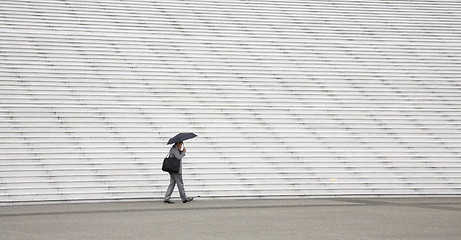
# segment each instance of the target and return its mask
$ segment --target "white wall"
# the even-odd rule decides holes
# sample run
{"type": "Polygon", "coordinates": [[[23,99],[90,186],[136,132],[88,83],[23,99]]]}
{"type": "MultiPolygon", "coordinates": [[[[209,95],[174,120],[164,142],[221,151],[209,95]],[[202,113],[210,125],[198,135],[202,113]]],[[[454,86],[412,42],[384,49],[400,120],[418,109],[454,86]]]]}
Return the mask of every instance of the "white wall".
{"type": "Polygon", "coordinates": [[[178,132],[193,131],[200,137],[186,143],[189,152],[184,160],[184,179],[189,196],[216,197],[311,197],[460,195],[461,191],[461,48],[461,7],[454,1],[367,1],[157,1],[114,1],[4,0],[0,10],[0,204],[79,200],[162,199],[170,177],[160,170],[162,160],[168,151],[167,140],[178,132]]]}

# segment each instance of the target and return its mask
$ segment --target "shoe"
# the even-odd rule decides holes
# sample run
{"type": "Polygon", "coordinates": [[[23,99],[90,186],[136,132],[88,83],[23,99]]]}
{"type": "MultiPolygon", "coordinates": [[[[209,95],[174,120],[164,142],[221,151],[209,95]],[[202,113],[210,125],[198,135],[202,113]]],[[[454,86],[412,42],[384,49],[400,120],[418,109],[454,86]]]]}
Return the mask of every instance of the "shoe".
{"type": "Polygon", "coordinates": [[[185,203],[193,201],[194,198],[187,198],[187,199],[182,202],[185,203]]]}
{"type": "Polygon", "coordinates": [[[172,204],[176,203],[170,200],[165,200],[164,203],[172,204]]]}

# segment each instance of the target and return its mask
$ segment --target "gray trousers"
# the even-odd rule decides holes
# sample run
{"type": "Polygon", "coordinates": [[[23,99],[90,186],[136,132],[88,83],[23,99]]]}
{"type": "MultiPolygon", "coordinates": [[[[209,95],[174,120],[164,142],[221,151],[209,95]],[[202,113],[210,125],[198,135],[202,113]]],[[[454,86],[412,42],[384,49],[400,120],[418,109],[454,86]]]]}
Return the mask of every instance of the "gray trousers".
{"type": "Polygon", "coordinates": [[[170,183],[169,185],[164,199],[165,201],[169,200],[173,192],[175,185],[177,184],[182,201],[185,201],[187,198],[184,187],[182,176],[182,174],[178,174],[170,173],[170,183]]]}

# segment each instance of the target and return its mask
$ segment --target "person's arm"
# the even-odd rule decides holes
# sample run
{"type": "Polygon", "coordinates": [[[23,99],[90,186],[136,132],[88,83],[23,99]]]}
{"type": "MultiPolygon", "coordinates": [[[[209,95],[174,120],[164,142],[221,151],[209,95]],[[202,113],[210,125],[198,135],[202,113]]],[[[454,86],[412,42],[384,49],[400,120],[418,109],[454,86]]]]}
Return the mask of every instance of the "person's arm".
{"type": "Polygon", "coordinates": [[[180,152],[177,147],[173,147],[171,153],[173,156],[174,154],[174,157],[181,160],[185,155],[185,152],[180,152]]]}

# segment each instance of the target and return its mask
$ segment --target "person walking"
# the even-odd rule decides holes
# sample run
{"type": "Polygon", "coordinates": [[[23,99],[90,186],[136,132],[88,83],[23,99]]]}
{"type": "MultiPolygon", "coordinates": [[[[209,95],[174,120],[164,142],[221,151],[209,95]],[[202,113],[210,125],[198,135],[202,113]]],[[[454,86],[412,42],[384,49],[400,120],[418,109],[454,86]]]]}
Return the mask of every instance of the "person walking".
{"type": "Polygon", "coordinates": [[[179,172],[177,173],[169,173],[170,175],[170,183],[167,189],[164,199],[164,203],[173,204],[175,203],[170,199],[174,189],[175,185],[177,185],[183,203],[191,202],[194,198],[188,198],[185,191],[182,176],[182,159],[185,155],[187,151],[186,148],[182,149],[183,147],[183,142],[176,142],[171,148],[169,152],[170,157],[172,155],[176,158],[180,160],[180,165],[179,172]]]}

